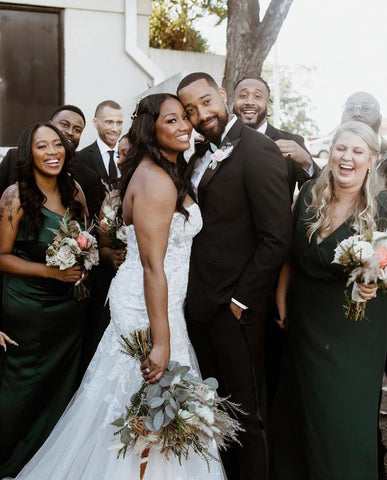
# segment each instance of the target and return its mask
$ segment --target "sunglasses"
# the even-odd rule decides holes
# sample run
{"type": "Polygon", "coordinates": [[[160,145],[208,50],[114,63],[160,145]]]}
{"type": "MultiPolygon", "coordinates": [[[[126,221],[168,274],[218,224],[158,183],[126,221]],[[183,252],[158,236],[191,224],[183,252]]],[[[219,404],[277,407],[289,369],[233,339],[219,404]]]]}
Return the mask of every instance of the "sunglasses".
{"type": "Polygon", "coordinates": [[[365,103],[359,104],[349,103],[344,105],[344,111],[348,112],[349,113],[354,113],[357,108],[362,112],[362,113],[367,114],[371,113],[375,107],[375,104],[365,103]]]}

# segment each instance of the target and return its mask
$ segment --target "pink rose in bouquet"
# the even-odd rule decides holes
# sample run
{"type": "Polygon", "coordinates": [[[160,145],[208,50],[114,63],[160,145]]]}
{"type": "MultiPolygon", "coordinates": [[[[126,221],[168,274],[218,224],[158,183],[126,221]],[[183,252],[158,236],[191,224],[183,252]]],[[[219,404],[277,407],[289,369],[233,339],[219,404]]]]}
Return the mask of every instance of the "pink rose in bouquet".
{"type": "Polygon", "coordinates": [[[76,239],[77,243],[79,247],[82,251],[89,249],[92,244],[92,240],[87,236],[84,234],[80,234],[76,239]]]}

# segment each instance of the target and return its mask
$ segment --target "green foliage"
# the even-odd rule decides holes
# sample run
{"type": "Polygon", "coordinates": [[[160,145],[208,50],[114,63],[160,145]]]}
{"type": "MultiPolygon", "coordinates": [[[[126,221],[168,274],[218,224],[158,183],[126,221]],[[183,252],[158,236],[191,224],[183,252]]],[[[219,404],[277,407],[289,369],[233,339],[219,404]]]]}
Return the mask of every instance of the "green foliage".
{"type": "MultiPolygon", "coordinates": [[[[150,18],[150,46],[154,48],[201,52],[207,52],[209,48],[207,42],[201,34],[195,28],[195,23],[199,18],[203,17],[206,12],[198,0],[152,0],[152,15],[150,18]]],[[[213,12],[216,7],[217,1],[211,0],[207,0],[208,6],[213,12]]]]}
{"type": "MultiPolygon", "coordinates": [[[[312,116],[314,108],[311,99],[306,95],[302,93],[295,87],[294,80],[297,76],[307,77],[311,73],[309,68],[305,67],[299,67],[299,70],[296,72],[286,68],[281,68],[279,75],[280,79],[280,128],[282,129],[305,137],[319,135],[319,129],[312,116]]],[[[265,68],[262,73],[262,77],[266,79],[273,90],[273,72],[271,68],[265,68]]],[[[272,115],[272,108],[268,114],[272,115]]],[[[273,95],[273,91],[270,93],[273,95]]]]}

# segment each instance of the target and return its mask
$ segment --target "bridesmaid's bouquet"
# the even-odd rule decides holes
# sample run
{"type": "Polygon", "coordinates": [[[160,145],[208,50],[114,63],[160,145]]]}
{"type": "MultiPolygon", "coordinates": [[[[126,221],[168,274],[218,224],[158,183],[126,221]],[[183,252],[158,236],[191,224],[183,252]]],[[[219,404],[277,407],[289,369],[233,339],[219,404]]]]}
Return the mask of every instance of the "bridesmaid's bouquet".
{"type": "MultiPolygon", "coordinates": [[[[69,268],[77,264],[82,265],[86,270],[90,270],[94,265],[98,265],[99,261],[99,255],[97,241],[95,237],[90,234],[93,224],[86,230],[82,230],[78,222],[69,218],[69,210],[67,209],[65,214],[59,221],[59,229],[53,229],[49,228],[55,235],[53,242],[46,251],[46,264],[49,266],[55,266],[62,270],[69,268]]],[[[77,281],[74,287],[74,295],[77,300],[83,300],[90,295],[89,289],[82,281],[77,281]]]]}
{"type": "Polygon", "coordinates": [[[106,195],[101,208],[101,217],[98,221],[97,227],[99,232],[105,234],[108,238],[113,249],[125,249],[127,245],[126,227],[123,223],[122,214],[119,214],[120,208],[122,204],[118,190],[110,186],[106,185],[106,195]]]}
{"type": "Polygon", "coordinates": [[[387,232],[372,231],[368,231],[363,234],[353,235],[339,243],[335,250],[335,254],[333,262],[342,265],[349,274],[347,285],[348,288],[353,283],[351,293],[345,292],[347,303],[344,307],[347,318],[355,320],[363,320],[365,316],[366,302],[358,293],[358,283],[376,283],[385,291],[387,284],[387,232]]]}
{"type": "MultiPolygon", "coordinates": [[[[143,380],[140,390],[131,397],[131,404],[126,407],[126,412],[111,424],[119,428],[115,433],[120,439],[120,443],[110,448],[118,450],[117,459],[122,453],[123,459],[128,448],[132,448],[134,452],[140,455],[142,460],[139,478],[143,479],[147,465],[150,448],[156,448],[168,458],[170,454],[177,456],[180,463],[182,458],[188,458],[190,449],[204,459],[209,467],[209,459],[214,458],[209,451],[210,444],[215,440],[218,447],[224,449],[232,441],[238,442],[237,433],[242,430],[237,420],[229,415],[238,412],[243,413],[239,406],[217,395],[216,391],[218,384],[214,378],[202,379],[191,374],[190,367],[181,365],[177,362],[171,361],[163,376],[157,383],[150,384],[143,380]]],[[[122,352],[143,362],[147,357],[151,349],[151,341],[150,328],[138,329],[131,333],[129,338],[122,336],[122,352]]]]}

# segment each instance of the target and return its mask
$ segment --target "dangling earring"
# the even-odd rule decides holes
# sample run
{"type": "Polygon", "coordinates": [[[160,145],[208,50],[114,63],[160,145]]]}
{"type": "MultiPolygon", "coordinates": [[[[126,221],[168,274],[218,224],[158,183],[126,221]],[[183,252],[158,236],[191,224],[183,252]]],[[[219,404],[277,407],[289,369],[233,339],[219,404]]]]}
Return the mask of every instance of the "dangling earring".
{"type": "Polygon", "coordinates": [[[367,170],[367,174],[368,176],[371,172],[371,170],[369,167],[367,170]]]}

